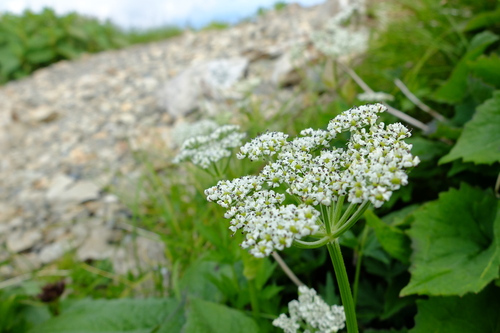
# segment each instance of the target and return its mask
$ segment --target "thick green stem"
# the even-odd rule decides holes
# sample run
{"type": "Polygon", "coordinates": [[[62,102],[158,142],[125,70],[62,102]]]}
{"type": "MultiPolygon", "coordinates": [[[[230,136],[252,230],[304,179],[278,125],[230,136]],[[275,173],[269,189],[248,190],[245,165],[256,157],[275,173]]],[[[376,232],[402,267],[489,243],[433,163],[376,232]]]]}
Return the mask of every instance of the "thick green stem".
{"type": "Polygon", "coordinates": [[[328,249],[331,258],[338,284],[344,309],[346,316],[346,324],[348,333],[358,333],[358,328],[354,303],[348,278],[342,255],[338,239],[326,245],[328,249]]]}

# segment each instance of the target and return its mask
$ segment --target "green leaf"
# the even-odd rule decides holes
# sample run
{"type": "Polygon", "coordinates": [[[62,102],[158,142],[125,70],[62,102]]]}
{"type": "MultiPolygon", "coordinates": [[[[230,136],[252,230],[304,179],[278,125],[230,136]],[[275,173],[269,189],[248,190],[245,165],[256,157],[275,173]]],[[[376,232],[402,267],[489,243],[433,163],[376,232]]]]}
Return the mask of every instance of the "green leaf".
{"type": "Polygon", "coordinates": [[[210,302],[195,298],[192,298],[190,304],[190,309],[187,316],[187,321],[185,326],[183,332],[188,333],[232,333],[236,332],[241,333],[255,333],[259,332],[258,326],[254,320],[240,311],[232,309],[226,306],[210,302]]]}
{"type": "Polygon", "coordinates": [[[451,104],[459,102],[466,95],[467,89],[467,77],[469,70],[469,62],[480,56],[488,46],[497,41],[500,38],[495,34],[488,31],[484,31],[476,35],[471,41],[468,49],[466,53],[457,64],[453,70],[450,77],[435,93],[433,97],[435,100],[451,104]]]}
{"type": "Polygon", "coordinates": [[[388,254],[404,263],[409,263],[409,257],[411,253],[410,244],[410,239],[403,231],[396,227],[388,225],[375,215],[372,211],[369,210],[365,212],[364,216],[369,226],[374,229],[376,236],[382,247],[388,254]]]}
{"type": "Polygon", "coordinates": [[[500,161],[500,91],[495,91],[493,97],[478,107],[474,117],[466,124],[462,133],[458,141],[449,154],[440,159],[439,164],[447,163],[462,157],[464,162],[473,162],[477,164],[490,164],[500,161]]]}
{"type": "Polygon", "coordinates": [[[414,222],[408,233],[412,239],[413,251],[410,282],[401,292],[402,296],[413,294],[438,295],[463,295],[469,292],[478,292],[482,289],[491,281],[499,276],[500,254],[500,206],[498,201],[493,195],[485,193],[464,183],[459,190],[455,189],[440,194],[439,199],[424,205],[414,213],[414,222]]]}
{"type": "Polygon", "coordinates": [[[8,75],[18,69],[21,65],[21,63],[17,57],[12,53],[7,50],[3,49],[0,49],[0,74],[7,77],[8,75]]]}
{"type": "Polygon", "coordinates": [[[469,294],[462,297],[432,297],[427,300],[421,300],[417,301],[418,313],[415,319],[415,326],[409,333],[468,333],[475,332],[500,333],[500,318],[499,314],[500,304],[500,288],[494,286],[490,286],[479,294],[469,294]]]}
{"type": "MultiPolygon", "coordinates": [[[[485,101],[493,96],[493,92],[497,89],[491,84],[485,83],[483,79],[476,77],[470,74],[467,81],[468,83],[468,90],[473,100],[475,105],[481,104],[485,101]]],[[[475,107],[473,107],[472,110],[475,111],[475,107]]]]}
{"type": "Polygon", "coordinates": [[[220,265],[219,263],[205,260],[204,258],[200,258],[188,267],[179,283],[180,292],[187,292],[187,295],[194,296],[213,301],[220,301],[222,298],[222,294],[214,284],[209,279],[210,276],[218,277],[224,274],[223,268],[228,268],[227,265],[220,265]]]}
{"type": "Polygon", "coordinates": [[[384,295],[384,311],[380,318],[382,320],[386,320],[392,317],[395,318],[403,309],[407,309],[415,306],[415,302],[418,296],[413,295],[405,297],[400,297],[399,294],[401,290],[407,283],[409,278],[406,272],[390,280],[384,295]]]}
{"type": "Polygon", "coordinates": [[[74,302],[72,306],[65,310],[58,316],[54,317],[33,329],[30,333],[74,333],[95,332],[116,333],[120,332],[139,333],[150,333],[165,321],[169,319],[170,314],[176,312],[179,304],[176,300],[170,299],[127,299],[105,300],[96,300],[86,299],[74,302]]]}
{"type": "Polygon", "coordinates": [[[487,27],[498,24],[500,21],[500,6],[495,11],[489,12],[483,12],[476,15],[469,20],[465,26],[464,31],[470,31],[487,27]]]}
{"type": "Polygon", "coordinates": [[[469,63],[469,67],[476,77],[483,79],[482,80],[486,83],[493,85],[498,88],[500,88],[500,56],[494,53],[487,57],[483,55],[473,62],[469,63]]]}
{"type": "Polygon", "coordinates": [[[425,138],[418,136],[420,137],[413,137],[406,140],[406,142],[413,145],[412,150],[412,154],[419,157],[420,161],[424,162],[425,161],[433,161],[436,157],[441,156],[450,148],[444,143],[439,141],[431,140],[425,138]]]}
{"type": "Polygon", "coordinates": [[[54,51],[46,48],[47,49],[31,50],[26,53],[26,59],[30,62],[34,64],[39,64],[53,61],[56,55],[54,51]]]}

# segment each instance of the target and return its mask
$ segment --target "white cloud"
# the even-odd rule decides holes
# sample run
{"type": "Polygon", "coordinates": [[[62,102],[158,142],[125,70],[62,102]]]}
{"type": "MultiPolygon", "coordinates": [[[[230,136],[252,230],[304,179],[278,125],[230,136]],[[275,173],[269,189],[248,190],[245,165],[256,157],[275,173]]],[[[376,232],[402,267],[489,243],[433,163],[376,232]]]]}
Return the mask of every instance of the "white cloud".
{"type": "MultiPolygon", "coordinates": [[[[259,7],[271,7],[277,0],[145,0],[93,0],[79,1],[57,0],[0,0],[0,11],[8,11],[19,14],[25,9],[28,8],[36,12],[40,11],[43,7],[51,7],[59,14],[76,11],[82,14],[93,16],[103,20],[110,19],[117,24],[124,27],[134,27],[145,28],[169,24],[182,25],[188,23],[196,27],[215,20],[234,22],[245,17],[255,14],[259,7]]],[[[301,5],[311,5],[323,2],[322,0],[298,0],[301,5]]]]}

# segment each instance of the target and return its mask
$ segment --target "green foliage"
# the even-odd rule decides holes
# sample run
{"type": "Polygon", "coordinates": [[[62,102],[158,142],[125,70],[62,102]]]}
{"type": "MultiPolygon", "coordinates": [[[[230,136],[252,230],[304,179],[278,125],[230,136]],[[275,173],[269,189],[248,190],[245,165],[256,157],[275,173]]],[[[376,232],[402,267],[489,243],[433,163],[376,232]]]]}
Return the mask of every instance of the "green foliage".
{"type": "Polygon", "coordinates": [[[499,277],[500,255],[500,206],[498,200],[492,195],[464,183],[459,190],[453,189],[440,195],[439,200],[425,204],[413,214],[415,219],[408,233],[412,237],[413,254],[411,272],[412,276],[409,284],[401,291],[401,295],[417,294],[426,295],[463,295],[469,292],[480,292],[489,282],[499,277]]]}
{"type": "Polygon", "coordinates": [[[450,332],[457,333],[482,332],[496,333],[500,332],[500,318],[497,311],[500,307],[500,288],[493,286],[489,286],[478,294],[468,294],[462,297],[432,297],[426,300],[420,300],[417,302],[418,306],[418,314],[415,319],[415,326],[409,333],[446,333],[450,332]]]}
{"type": "Polygon", "coordinates": [[[473,38],[470,43],[466,53],[461,59],[453,70],[453,71],[450,77],[435,93],[433,97],[439,101],[450,103],[456,103],[462,100],[467,91],[467,81],[466,79],[469,72],[469,63],[476,59],[483,54],[487,47],[499,40],[498,36],[488,31],[484,31],[473,38]]]}
{"type": "Polygon", "coordinates": [[[250,333],[259,331],[256,322],[241,312],[219,304],[192,297],[188,302],[165,298],[160,299],[150,298],[147,299],[129,299],[101,300],[87,299],[70,302],[58,316],[52,317],[28,332],[33,333],[42,333],[47,332],[54,333],[105,332],[110,333],[114,332],[155,333],[178,332],[213,332],[222,333],[243,332],[250,333]]]}
{"type": "Polygon", "coordinates": [[[212,22],[211,22],[202,28],[201,27],[201,31],[216,30],[223,30],[228,28],[229,26],[229,24],[225,22],[214,21],[212,22]]]}
{"type": "Polygon", "coordinates": [[[167,39],[181,35],[183,31],[181,28],[173,26],[163,26],[165,27],[146,29],[133,29],[125,32],[125,36],[129,44],[136,44],[145,43],[167,39]]]}
{"type": "Polygon", "coordinates": [[[410,245],[410,239],[402,230],[394,226],[386,224],[371,211],[367,211],[365,214],[365,218],[369,226],[373,228],[379,242],[384,250],[393,257],[404,263],[409,263],[409,257],[411,252],[410,245]]]}
{"type": "Polygon", "coordinates": [[[259,332],[258,327],[254,320],[248,317],[241,312],[218,304],[197,299],[192,299],[190,302],[190,310],[187,316],[187,323],[184,328],[184,332],[189,333],[230,333],[234,332],[251,333],[255,333],[259,332]]]}
{"type": "Polygon", "coordinates": [[[23,77],[42,67],[64,59],[73,59],[85,52],[91,53],[121,47],[128,45],[125,35],[109,22],[104,24],[96,20],[73,13],[58,17],[53,10],[46,8],[39,15],[28,10],[24,12],[22,16],[18,16],[11,14],[0,14],[0,83],[23,77]]]}
{"type": "Polygon", "coordinates": [[[51,318],[31,331],[32,333],[81,332],[123,332],[146,333],[152,332],[163,324],[164,322],[169,320],[169,316],[176,311],[179,306],[179,302],[171,299],[129,299],[101,300],[83,299],[85,300],[74,301],[63,310],[59,316],[51,318]]]}
{"type": "Polygon", "coordinates": [[[462,157],[465,162],[473,162],[477,164],[491,164],[500,162],[500,91],[496,91],[491,98],[478,107],[474,116],[470,121],[465,124],[464,129],[457,143],[450,152],[441,159],[439,163],[446,163],[462,157]]]}

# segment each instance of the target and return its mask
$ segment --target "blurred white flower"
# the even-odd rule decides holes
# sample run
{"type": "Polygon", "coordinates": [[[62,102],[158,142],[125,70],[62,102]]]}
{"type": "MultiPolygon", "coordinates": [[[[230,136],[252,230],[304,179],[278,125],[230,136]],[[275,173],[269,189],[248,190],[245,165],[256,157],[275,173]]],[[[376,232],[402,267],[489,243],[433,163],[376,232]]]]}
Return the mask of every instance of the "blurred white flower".
{"type": "Polygon", "coordinates": [[[350,21],[361,15],[365,12],[365,5],[363,0],[351,0],[349,4],[344,6],[326,25],[325,29],[321,31],[316,31],[311,34],[311,39],[315,47],[324,54],[331,57],[336,57],[360,53],[366,50],[368,46],[369,32],[367,28],[363,27],[353,27],[350,21]]]}
{"type": "Polygon", "coordinates": [[[203,136],[208,135],[220,126],[215,122],[208,119],[204,119],[199,121],[191,123],[182,122],[176,125],[173,130],[171,135],[172,139],[177,146],[181,146],[187,139],[198,136],[203,136]]]}
{"type": "Polygon", "coordinates": [[[225,125],[216,129],[211,133],[207,135],[200,135],[187,139],[182,145],[179,154],[174,158],[173,163],[179,163],[185,161],[189,161],[198,166],[206,170],[211,164],[231,155],[230,149],[240,146],[242,144],[242,140],[246,135],[238,131],[241,129],[236,125],[225,125]]]}
{"type": "Polygon", "coordinates": [[[363,92],[365,93],[358,94],[357,97],[360,101],[371,102],[380,102],[391,101],[395,99],[392,95],[382,92],[363,92]]]}

